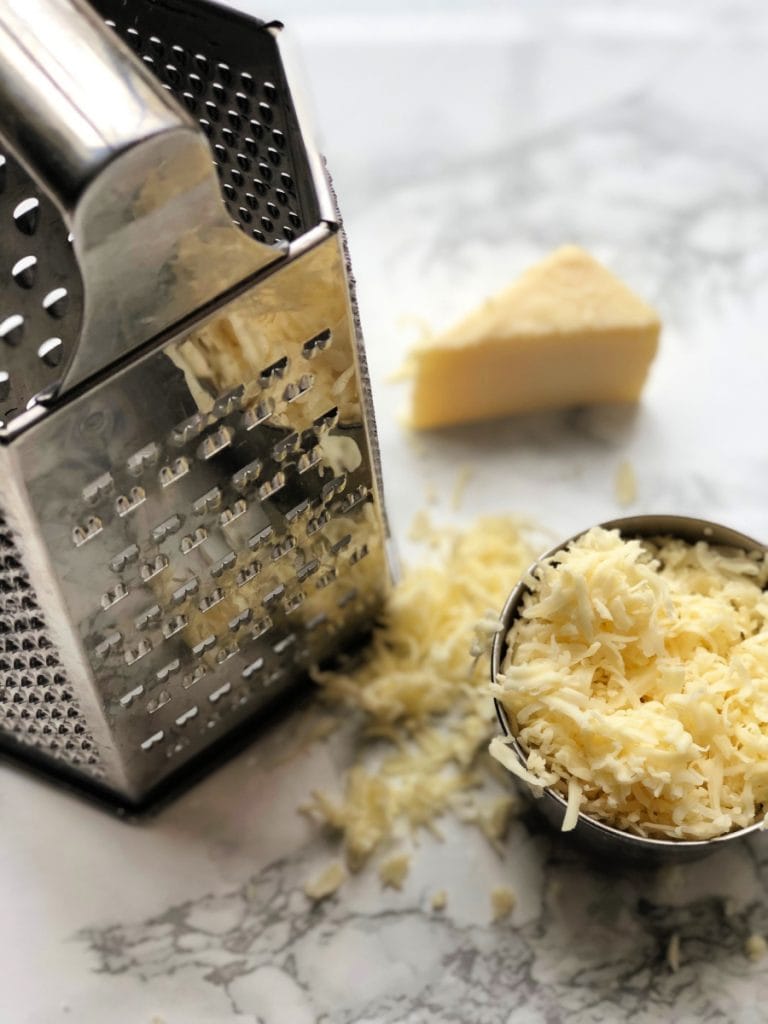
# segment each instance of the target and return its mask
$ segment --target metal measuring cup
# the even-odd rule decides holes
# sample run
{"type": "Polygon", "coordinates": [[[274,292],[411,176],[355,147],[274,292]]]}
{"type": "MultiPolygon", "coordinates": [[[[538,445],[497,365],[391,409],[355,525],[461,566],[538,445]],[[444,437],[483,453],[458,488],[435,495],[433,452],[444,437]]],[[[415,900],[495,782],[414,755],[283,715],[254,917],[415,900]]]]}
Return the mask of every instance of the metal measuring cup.
{"type": "MultiPolygon", "coordinates": [[[[677,840],[642,837],[611,826],[580,811],[575,828],[565,835],[593,852],[650,864],[683,862],[697,859],[721,847],[725,843],[740,839],[761,828],[762,819],[741,829],[707,840],[677,840]]],[[[605,529],[616,529],[625,537],[643,538],[676,537],[692,544],[702,540],[714,545],[764,553],[768,550],[764,544],[720,524],[697,518],[669,515],[641,515],[633,517],[621,518],[598,524],[605,529]]],[[[580,532],[557,544],[537,559],[510,593],[500,616],[500,628],[495,635],[491,650],[491,680],[495,684],[508,650],[507,637],[525,596],[531,590],[526,581],[544,560],[555,555],[586,531],[580,532]]],[[[546,787],[536,803],[543,815],[559,831],[567,808],[566,799],[552,787],[546,787]]],[[[509,745],[524,768],[526,764],[526,751],[517,739],[517,726],[499,700],[494,698],[497,717],[504,734],[512,739],[509,745]]]]}

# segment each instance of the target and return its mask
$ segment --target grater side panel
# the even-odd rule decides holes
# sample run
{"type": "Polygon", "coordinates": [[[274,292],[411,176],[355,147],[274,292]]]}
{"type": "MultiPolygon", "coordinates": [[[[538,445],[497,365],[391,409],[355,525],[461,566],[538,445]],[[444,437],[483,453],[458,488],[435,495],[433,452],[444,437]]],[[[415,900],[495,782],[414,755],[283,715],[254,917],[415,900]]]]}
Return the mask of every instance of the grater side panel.
{"type": "Polygon", "coordinates": [[[303,677],[309,665],[326,659],[370,626],[388,585],[384,530],[371,450],[340,236],[324,226],[315,231],[315,244],[179,338],[158,347],[31,427],[13,444],[46,547],[88,665],[88,677],[79,681],[100,705],[127,782],[125,796],[134,801],[303,677]]]}
{"type": "Polygon", "coordinates": [[[72,777],[83,776],[87,781],[119,793],[124,787],[124,778],[115,760],[103,715],[88,691],[81,686],[86,667],[49,560],[30,509],[14,451],[0,448],[3,484],[2,507],[0,511],[0,746],[21,750],[72,777]]]}
{"type": "Polygon", "coordinates": [[[256,18],[201,0],[193,4],[178,0],[133,0],[128,10],[123,0],[90,0],[97,11],[199,123],[210,144],[225,204],[233,221],[248,236],[262,242],[292,241],[319,223],[320,215],[308,161],[275,38],[256,18]]]}

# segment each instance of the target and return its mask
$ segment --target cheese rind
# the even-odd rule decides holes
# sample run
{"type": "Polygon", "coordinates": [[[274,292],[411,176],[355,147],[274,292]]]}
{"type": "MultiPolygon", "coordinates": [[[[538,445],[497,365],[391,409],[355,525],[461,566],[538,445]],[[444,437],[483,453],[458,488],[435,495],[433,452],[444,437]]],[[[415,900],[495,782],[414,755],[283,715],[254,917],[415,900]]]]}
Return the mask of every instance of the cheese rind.
{"type": "Polygon", "coordinates": [[[655,311],[585,251],[575,246],[564,246],[525,273],[505,291],[492,298],[449,331],[417,348],[412,355],[413,379],[410,426],[428,428],[537,410],[603,403],[637,401],[658,346],[660,320],[655,311]]]}

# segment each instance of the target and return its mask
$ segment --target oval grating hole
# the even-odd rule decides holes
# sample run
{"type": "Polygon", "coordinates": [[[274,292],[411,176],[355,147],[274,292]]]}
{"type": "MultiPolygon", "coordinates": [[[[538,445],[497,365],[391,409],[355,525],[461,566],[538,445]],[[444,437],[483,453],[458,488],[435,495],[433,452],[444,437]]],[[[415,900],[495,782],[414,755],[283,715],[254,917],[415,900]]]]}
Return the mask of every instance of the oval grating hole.
{"type": "Polygon", "coordinates": [[[13,314],[0,323],[0,338],[7,344],[14,346],[18,345],[22,339],[24,324],[24,320],[22,316],[18,314],[13,314]]]}
{"type": "Polygon", "coordinates": [[[10,374],[6,371],[0,371],[0,400],[6,400],[10,393],[10,374]]]}
{"type": "Polygon", "coordinates": [[[37,261],[36,257],[32,255],[28,255],[17,261],[12,268],[11,272],[12,276],[18,285],[28,290],[33,287],[36,279],[37,265],[37,261]]]}
{"type": "Polygon", "coordinates": [[[33,235],[37,229],[39,218],[39,200],[34,197],[28,197],[20,202],[15,208],[13,212],[13,217],[17,227],[21,232],[27,235],[33,235]]]}
{"type": "Polygon", "coordinates": [[[43,342],[38,349],[38,356],[48,366],[54,367],[60,364],[63,352],[63,344],[61,338],[56,337],[52,337],[43,342]]]}
{"type": "Polygon", "coordinates": [[[66,312],[68,301],[68,293],[66,288],[60,287],[51,291],[43,298],[42,305],[45,310],[53,317],[57,319],[61,318],[66,312]]]}

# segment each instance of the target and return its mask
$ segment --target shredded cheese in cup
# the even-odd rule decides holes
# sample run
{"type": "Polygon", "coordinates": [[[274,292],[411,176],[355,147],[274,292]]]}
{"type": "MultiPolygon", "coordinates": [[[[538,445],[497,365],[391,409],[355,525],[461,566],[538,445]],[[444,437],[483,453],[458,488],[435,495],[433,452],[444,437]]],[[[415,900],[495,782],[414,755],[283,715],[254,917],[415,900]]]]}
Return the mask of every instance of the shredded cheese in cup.
{"type": "Polygon", "coordinates": [[[618,531],[595,527],[540,565],[508,635],[508,651],[492,690],[518,727],[518,741],[527,754],[524,767],[501,737],[491,742],[490,753],[535,790],[553,786],[568,802],[563,829],[574,828],[580,812],[625,831],[651,838],[704,840],[753,824],[768,810],[768,597],[764,590],[768,576],[767,556],[670,538],[656,542],[622,538],[618,531]]]}

